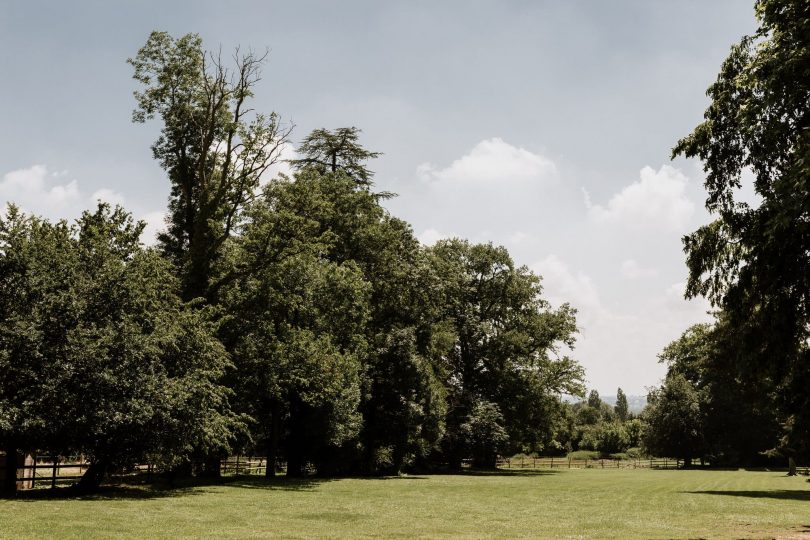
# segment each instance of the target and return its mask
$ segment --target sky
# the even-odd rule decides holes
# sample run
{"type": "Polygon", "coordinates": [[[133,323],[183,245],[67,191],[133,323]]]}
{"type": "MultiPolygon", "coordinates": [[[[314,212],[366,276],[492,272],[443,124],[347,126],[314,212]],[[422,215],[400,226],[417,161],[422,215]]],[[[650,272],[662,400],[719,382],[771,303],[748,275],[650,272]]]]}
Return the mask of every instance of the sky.
{"type": "Polygon", "coordinates": [[[578,309],[579,339],[572,354],[586,369],[588,386],[605,393],[643,394],[665,375],[657,353],[692,324],[709,320],[707,301],[683,299],[686,270],[680,237],[708,221],[701,163],[670,157],[671,147],[700,121],[709,99],[704,95],[733,43],[755,30],[753,0],[478,1],[300,2],[253,1],[142,2],[0,0],[0,204],[10,201],[47,218],[74,218],[99,199],[122,204],[149,224],[145,239],[152,238],[162,222],[170,185],[149,151],[160,125],[131,123],[135,85],[127,58],[135,55],[152,30],[200,34],[207,48],[228,52],[236,46],[270,52],[254,102],[257,111],[278,113],[285,122],[294,122],[293,145],[314,128],[359,127],[365,147],[384,153],[372,164],[377,188],[399,194],[385,204],[393,214],[410,222],[418,238],[427,245],[452,235],[507,246],[516,262],[542,275],[545,297],[555,306],[567,301],[578,309]]]}

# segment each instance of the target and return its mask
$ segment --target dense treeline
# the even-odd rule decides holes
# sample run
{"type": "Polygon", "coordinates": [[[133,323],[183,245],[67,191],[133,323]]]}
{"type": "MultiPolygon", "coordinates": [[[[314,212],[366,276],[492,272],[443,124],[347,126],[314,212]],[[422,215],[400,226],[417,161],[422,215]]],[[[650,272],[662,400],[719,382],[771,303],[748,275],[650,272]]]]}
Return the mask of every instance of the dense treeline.
{"type": "MultiPolygon", "coordinates": [[[[454,239],[426,248],[419,243],[407,223],[389,214],[379,203],[390,194],[375,192],[369,160],[379,155],[360,147],[356,128],[313,131],[299,147],[291,176],[268,176],[291,132],[275,114],[259,115],[249,105],[263,59],[251,53],[236,56],[232,68],[206,52],[195,34],[177,38],[155,31],[131,62],[138,83],[134,122],[160,121],[161,133],[151,149],[172,183],[167,224],[155,247],[144,247],[138,240],[143,228],[124,209],[101,204],[73,224],[48,222],[10,206],[0,222],[0,443],[11,461],[22,452],[85,456],[93,463],[79,485],[92,490],[111,472],[145,460],[172,474],[219,474],[219,459],[234,451],[266,454],[270,462],[287,461],[287,475],[397,472],[406,468],[458,467],[465,458],[492,467],[499,452],[542,449],[553,444],[558,419],[565,412],[558,395],[582,393],[583,370],[561,351],[572,348],[576,332],[575,313],[567,304],[554,310],[541,296],[540,277],[514,263],[505,248],[454,239]]],[[[14,467],[7,467],[4,488],[14,490],[14,467]]]]}

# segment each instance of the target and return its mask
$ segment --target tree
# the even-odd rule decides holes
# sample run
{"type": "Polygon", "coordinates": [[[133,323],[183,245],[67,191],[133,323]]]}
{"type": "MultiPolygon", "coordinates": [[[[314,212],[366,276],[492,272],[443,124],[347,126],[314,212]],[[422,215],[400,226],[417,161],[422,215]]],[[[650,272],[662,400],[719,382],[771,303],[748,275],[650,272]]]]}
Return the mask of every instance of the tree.
{"type": "Polygon", "coordinates": [[[712,459],[712,463],[740,466],[762,465],[764,460],[763,453],[771,447],[779,430],[775,409],[768,396],[772,390],[767,380],[751,381],[739,374],[737,366],[747,353],[746,346],[740,346],[736,332],[729,324],[724,314],[719,312],[715,323],[694,325],[666,347],[659,356],[659,360],[668,365],[668,374],[680,374],[693,385],[698,394],[704,435],[705,451],[712,459]]]}
{"type": "Polygon", "coordinates": [[[126,466],[149,457],[152,462],[168,467],[192,458],[192,448],[228,450],[231,434],[239,428],[240,420],[229,411],[228,391],[217,383],[229,362],[202,311],[189,309],[176,295],[178,286],[168,263],[154,251],[142,249],[138,240],[144,226],[120,208],[113,210],[102,203],[94,213],[85,212],[74,227],[24,218],[12,209],[6,228],[7,249],[0,266],[6,293],[17,293],[28,302],[25,310],[14,310],[1,326],[0,355],[26,388],[4,383],[0,407],[15,413],[3,430],[13,446],[31,451],[44,450],[56,455],[84,454],[92,461],[79,486],[94,490],[110,469],[126,466]]]}
{"type": "Polygon", "coordinates": [[[54,399],[58,394],[63,369],[48,349],[63,325],[70,324],[65,299],[70,299],[71,277],[75,275],[75,254],[69,228],[63,221],[55,225],[24,214],[15,206],[9,205],[5,216],[0,217],[0,444],[6,455],[5,475],[0,492],[13,493],[16,489],[16,476],[21,452],[46,445],[58,439],[58,427],[62,424],[53,416],[56,409],[54,399]]]}
{"type": "Polygon", "coordinates": [[[181,272],[184,300],[201,297],[213,302],[221,285],[216,278],[223,273],[221,266],[224,245],[240,222],[245,205],[254,198],[263,176],[277,159],[292,127],[282,127],[275,112],[268,115],[255,113],[248,103],[261,77],[261,66],[267,56],[235,50],[233,68],[227,68],[220,55],[204,52],[199,35],[189,34],[176,39],[164,32],[152,32],[146,43],[129,62],[134,67],[134,77],[144,88],[135,92],[137,107],[133,113],[133,121],[141,123],[158,115],[163,123],[161,135],[152,146],[153,155],[167,172],[172,188],[169,206],[168,231],[159,237],[163,251],[181,272]]]}
{"type": "Polygon", "coordinates": [[[806,215],[810,196],[810,165],[806,159],[810,151],[810,78],[810,4],[789,0],[760,0],[755,4],[759,29],[736,44],[722,66],[716,82],[707,89],[711,102],[700,125],[674,147],[673,156],[700,157],[706,170],[707,209],[718,218],[683,239],[689,268],[688,296],[704,295],[724,310],[732,327],[750,352],[739,359],[734,368],[752,380],[774,380],[782,420],[786,429],[780,446],[788,455],[807,450],[810,442],[810,368],[807,345],[810,329],[810,283],[807,278],[810,261],[810,226],[806,215]],[[738,200],[736,192],[748,170],[754,175],[754,189],[762,201],[756,206],[738,200]]]}
{"type": "Polygon", "coordinates": [[[300,170],[305,167],[313,167],[322,172],[330,172],[335,173],[342,170],[360,186],[368,188],[372,185],[373,172],[366,166],[365,162],[380,156],[382,153],[369,151],[358,143],[360,131],[357,127],[346,127],[331,131],[324,128],[313,130],[302,142],[297,151],[301,158],[290,160],[291,165],[296,169],[300,170]]]}
{"type": "Polygon", "coordinates": [[[302,475],[306,461],[315,461],[328,448],[334,448],[357,436],[360,424],[358,409],[360,394],[360,356],[365,350],[363,327],[367,323],[369,287],[356,265],[350,261],[340,265],[317,256],[318,248],[314,238],[297,243],[286,235],[285,208],[275,205],[267,207],[282,186],[276,186],[262,203],[251,209],[253,218],[240,240],[238,257],[253,270],[234,281],[227,302],[231,316],[225,333],[233,343],[234,355],[239,368],[240,401],[259,423],[258,437],[267,441],[268,475],[272,474],[280,448],[284,447],[290,476],[302,475]]]}
{"type": "Polygon", "coordinates": [[[599,394],[597,390],[593,389],[589,393],[587,402],[588,406],[592,408],[597,410],[601,410],[602,401],[599,394]]]}
{"type": "Polygon", "coordinates": [[[448,400],[447,432],[442,444],[446,458],[451,465],[458,466],[465,456],[464,437],[461,426],[466,423],[477,402],[486,401],[497,405],[504,419],[504,426],[514,446],[539,444],[552,439],[554,422],[547,413],[557,410],[550,404],[559,393],[582,394],[582,368],[569,357],[556,355],[561,346],[573,346],[575,329],[574,310],[565,304],[554,311],[542,298],[539,278],[524,267],[516,267],[505,249],[488,244],[474,245],[462,240],[446,240],[438,243],[428,251],[438,282],[438,289],[435,294],[448,332],[440,358],[448,400]]]}
{"type": "MultiPolygon", "coordinates": [[[[318,320],[318,334],[338,336],[336,343],[343,351],[353,351],[359,365],[361,430],[355,439],[345,440],[344,449],[329,445],[330,450],[319,454],[318,473],[355,469],[364,472],[397,469],[415,459],[427,457],[442,434],[444,402],[442,388],[428,353],[432,342],[430,289],[422,281],[427,269],[421,257],[419,245],[407,224],[387,214],[371,191],[360,187],[344,170],[333,172],[309,165],[296,172],[293,179],[281,179],[265,187],[262,197],[249,208],[249,219],[241,231],[234,260],[233,298],[240,298],[234,308],[233,344],[244,343],[245,321],[264,320],[268,330],[260,330],[275,340],[283,338],[279,326],[309,328],[318,320]],[[323,272],[330,268],[342,269],[343,277],[331,275],[314,288],[304,278],[310,271],[290,266],[290,260],[309,261],[306,267],[323,272]],[[343,289],[348,277],[354,285],[343,289]],[[302,318],[298,315],[302,310],[310,315],[302,318]]],[[[266,366],[275,363],[269,347],[257,347],[255,359],[266,366]]],[[[275,368],[264,368],[259,371],[269,375],[275,368]]],[[[237,350],[237,363],[246,358],[237,350]]],[[[256,395],[263,396],[267,391],[261,388],[256,395]]],[[[288,413],[282,403],[281,414],[288,413]]]]}
{"type": "Polygon", "coordinates": [[[616,404],[614,409],[617,416],[620,421],[623,422],[627,420],[629,415],[629,408],[627,398],[625,394],[621,388],[618,388],[617,393],[616,404]]]}
{"type": "Polygon", "coordinates": [[[648,397],[648,404],[643,414],[645,425],[643,436],[643,445],[651,455],[674,457],[684,459],[684,466],[689,467],[693,459],[703,455],[703,427],[698,393],[683,375],[675,373],[667,377],[663,386],[652,391],[648,397]]]}
{"type": "Polygon", "coordinates": [[[474,466],[494,469],[496,467],[498,454],[505,450],[509,437],[504,427],[504,418],[496,404],[486,401],[478,401],[474,405],[465,421],[459,429],[466,448],[466,452],[472,457],[474,466]]]}

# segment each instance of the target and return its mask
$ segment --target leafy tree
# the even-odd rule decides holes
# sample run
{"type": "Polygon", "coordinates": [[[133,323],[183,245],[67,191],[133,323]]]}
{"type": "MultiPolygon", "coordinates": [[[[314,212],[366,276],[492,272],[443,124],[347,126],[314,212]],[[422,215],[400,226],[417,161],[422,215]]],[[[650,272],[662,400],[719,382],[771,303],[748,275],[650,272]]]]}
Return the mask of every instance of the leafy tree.
{"type": "Polygon", "coordinates": [[[810,4],[792,0],[760,0],[755,3],[759,29],[736,44],[721,67],[718,79],[707,89],[711,102],[704,115],[705,120],[675,146],[672,154],[702,159],[706,173],[707,207],[718,219],[684,238],[689,270],[688,296],[706,295],[715,305],[721,307],[748,353],[738,357],[735,368],[750,379],[775,382],[776,396],[786,430],[780,446],[788,455],[808,449],[810,438],[810,373],[807,347],[810,327],[810,284],[807,279],[810,256],[807,211],[810,194],[810,167],[806,158],[810,150],[810,78],[810,4]],[[755,191],[762,200],[756,207],[739,200],[736,192],[748,170],[753,174],[755,191]]]}
{"type": "Polygon", "coordinates": [[[0,346],[0,443],[6,455],[5,475],[0,491],[12,493],[16,490],[16,469],[21,451],[45,446],[59,438],[55,401],[60,385],[59,377],[64,371],[47,349],[63,324],[69,324],[61,299],[70,297],[70,278],[75,274],[75,259],[68,227],[62,222],[55,225],[23,214],[16,206],[10,205],[5,216],[0,216],[0,346]]]}
{"type": "Polygon", "coordinates": [[[621,422],[623,422],[627,420],[629,416],[629,408],[627,398],[625,394],[621,388],[618,388],[617,393],[616,404],[614,408],[616,415],[621,422]]]}
{"type": "Polygon", "coordinates": [[[314,130],[303,140],[297,151],[301,158],[290,160],[291,165],[298,170],[307,167],[311,167],[323,172],[336,172],[343,171],[359,185],[367,188],[372,185],[373,172],[368,168],[365,162],[380,156],[381,153],[367,150],[358,143],[360,131],[357,127],[346,127],[331,131],[323,128],[314,130]]]}
{"type": "Polygon", "coordinates": [[[280,249],[270,258],[262,257],[251,248],[268,242],[282,245],[288,238],[276,237],[275,220],[264,221],[262,216],[272,218],[274,213],[257,211],[255,219],[244,235],[244,258],[261,257],[252,264],[254,272],[234,282],[229,305],[233,317],[229,331],[233,336],[235,357],[239,367],[240,401],[260,424],[258,432],[267,441],[268,475],[272,472],[281,444],[284,448],[290,477],[302,474],[306,461],[315,460],[325,447],[337,447],[356,436],[359,428],[360,370],[359,355],[364,349],[362,327],[367,320],[368,287],[356,266],[350,262],[342,265],[325,261],[310,253],[304,245],[297,254],[280,249]]]}
{"type": "Polygon", "coordinates": [[[646,426],[643,435],[643,443],[648,453],[654,455],[676,457],[684,460],[685,466],[690,466],[693,459],[703,455],[703,427],[701,419],[700,402],[698,393],[692,385],[683,375],[677,373],[667,376],[663,387],[652,391],[648,397],[648,404],[644,412],[643,417],[646,426]]]}
{"type": "Polygon", "coordinates": [[[228,391],[216,383],[229,362],[202,311],[190,310],[176,295],[177,285],[168,263],[154,251],[141,249],[138,239],[144,227],[121,209],[100,205],[96,213],[85,212],[75,227],[23,218],[12,209],[6,226],[8,246],[3,262],[6,293],[16,292],[29,301],[25,311],[16,310],[3,322],[2,358],[28,386],[3,385],[3,406],[15,413],[5,430],[14,445],[31,451],[45,450],[58,455],[82,452],[92,463],[79,485],[93,490],[110,470],[148,458],[168,468],[193,456],[192,448],[228,450],[231,433],[239,428],[239,419],[229,411],[228,391]]]}
{"type": "Polygon", "coordinates": [[[505,249],[487,244],[475,246],[461,239],[438,242],[429,252],[434,271],[438,278],[441,318],[449,322],[450,339],[445,342],[441,358],[448,396],[447,434],[443,442],[446,459],[456,467],[464,456],[463,434],[460,430],[478,401],[487,401],[496,404],[504,418],[504,426],[514,446],[531,445],[550,439],[554,421],[545,415],[553,408],[545,406],[560,393],[581,394],[582,368],[567,356],[558,357],[556,353],[561,345],[572,346],[576,329],[573,310],[567,304],[553,311],[542,298],[539,278],[524,267],[516,267],[505,249]]]}
{"type": "Polygon", "coordinates": [[[495,468],[498,454],[504,450],[509,439],[507,432],[504,427],[504,418],[496,404],[485,401],[478,401],[474,405],[466,419],[459,429],[468,453],[473,459],[473,464],[478,467],[495,468]]]}
{"type": "MultiPolygon", "coordinates": [[[[248,321],[256,314],[274,321],[270,328],[300,324],[291,314],[304,305],[313,315],[304,319],[305,326],[321,319],[320,333],[341,336],[337,343],[344,350],[354,350],[360,369],[362,429],[357,438],[362,457],[350,448],[323,453],[317,469],[321,472],[357,467],[369,472],[382,467],[397,469],[412,459],[428,455],[442,434],[444,402],[442,389],[428,356],[431,339],[429,290],[421,286],[426,269],[421,261],[418,243],[405,223],[390,216],[367,189],[359,189],[356,181],[340,170],[334,173],[308,165],[295,174],[294,180],[282,179],[266,186],[262,199],[250,208],[250,219],[240,239],[234,272],[234,289],[263,291],[260,297],[275,298],[274,305],[266,304],[257,310],[250,301],[244,304],[248,321]],[[285,267],[287,259],[304,257],[304,253],[315,267],[352,269],[354,285],[342,292],[341,281],[333,277],[323,282],[323,287],[296,300],[297,290],[284,284],[301,272],[285,267]]],[[[243,316],[237,316],[235,334],[244,333],[243,316]]],[[[259,347],[267,362],[274,362],[267,348],[259,347]]],[[[276,329],[273,339],[282,339],[276,329]]]]}
{"type": "Polygon", "coordinates": [[[762,380],[754,382],[739,375],[735,366],[747,352],[739,344],[736,333],[721,312],[715,325],[701,324],[692,326],[679,338],[668,345],[658,357],[668,365],[668,374],[682,374],[698,392],[706,449],[706,453],[711,455],[713,462],[740,466],[761,464],[764,452],[770,448],[778,432],[776,412],[768,396],[770,392],[768,382],[762,380]]]}
{"type": "Polygon", "coordinates": [[[596,447],[603,455],[613,454],[622,452],[630,446],[630,437],[626,428],[622,423],[616,422],[609,422],[602,425],[598,433],[598,437],[596,447]]]}
{"type": "Polygon", "coordinates": [[[158,116],[163,124],[161,135],[152,146],[153,155],[166,171],[172,186],[169,208],[168,231],[159,237],[163,250],[181,272],[184,300],[201,297],[214,301],[221,283],[216,279],[223,271],[221,267],[224,245],[240,222],[245,205],[254,198],[263,175],[278,158],[280,149],[292,129],[282,127],[275,112],[268,115],[255,113],[248,103],[261,76],[261,68],[266,56],[236,50],[232,69],[224,64],[220,56],[205,52],[200,37],[194,33],[175,38],[164,32],[152,32],[146,43],[129,62],[134,67],[134,78],[144,86],[134,94],[138,105],[133,114],[133,122],[143,122],[158,116]]]}
{"type": "Polygon", "coordinates": [[[588,395],[587,403],[589,407],[597,410],[601,410],[602,401],[599,394],[597,390],[593,389],[588,395]]]}

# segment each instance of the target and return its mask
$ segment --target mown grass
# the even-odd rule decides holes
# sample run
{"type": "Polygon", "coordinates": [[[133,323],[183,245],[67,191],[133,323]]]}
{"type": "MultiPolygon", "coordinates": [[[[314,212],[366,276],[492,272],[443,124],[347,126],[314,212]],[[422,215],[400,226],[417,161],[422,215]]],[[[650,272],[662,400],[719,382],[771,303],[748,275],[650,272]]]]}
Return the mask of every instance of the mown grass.
{"type": "Polygon", "coordinates": [[[171,490],[122,486],[91,497],[71,498],[61,494],[0,500],[0,538],[195,538],[426,537],[502,538],[507,537],[560,538],[794,538],[810,537],[810,485],[804,477],[787,477],[781,472],[618,470],[585,469],[418,476],[381,479],[355,479],[276,481],[242,478],[215,485],[192,486],[171,490]]]}

